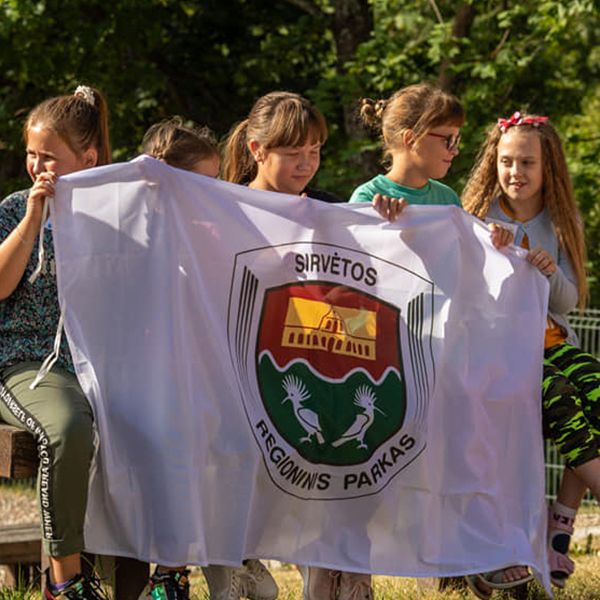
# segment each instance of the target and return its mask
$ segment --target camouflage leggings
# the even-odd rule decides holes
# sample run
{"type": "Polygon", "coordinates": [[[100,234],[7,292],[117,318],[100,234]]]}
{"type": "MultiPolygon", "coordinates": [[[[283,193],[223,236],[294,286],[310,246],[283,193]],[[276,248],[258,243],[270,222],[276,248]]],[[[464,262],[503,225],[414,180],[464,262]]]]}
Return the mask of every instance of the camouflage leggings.
{"type": "Polygon", "coordinates": [[[594,357],[569,344],[564,343],[551,347],[545,351],[542,407],[544,436],[553,440],[569,467],[577,467],[600,455],[600,362],[594,357]]]}

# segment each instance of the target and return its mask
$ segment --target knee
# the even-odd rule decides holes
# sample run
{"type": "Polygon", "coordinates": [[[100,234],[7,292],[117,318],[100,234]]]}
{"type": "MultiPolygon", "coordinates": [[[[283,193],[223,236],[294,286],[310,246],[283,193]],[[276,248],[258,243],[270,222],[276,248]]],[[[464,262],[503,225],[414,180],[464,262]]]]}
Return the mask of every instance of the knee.
{"type": "Polygon", "coordinates": [[[93,448],[94,435],[93,426],[93,420],[90,412],[79,410],[74,410],[65,415],[54,424],[53,431],[50,441],[51,444],[61,448],[63,452],[75,452],[84,456],[91,455],[93,448]]]}

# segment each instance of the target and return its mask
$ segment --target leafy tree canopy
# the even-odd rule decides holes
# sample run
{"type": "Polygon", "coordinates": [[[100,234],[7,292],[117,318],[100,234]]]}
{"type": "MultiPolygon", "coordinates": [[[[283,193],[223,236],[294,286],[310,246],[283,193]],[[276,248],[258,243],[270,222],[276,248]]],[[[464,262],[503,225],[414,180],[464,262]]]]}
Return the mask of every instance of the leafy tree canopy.
{"type": "Polygon", "coordinates": [[[596,116],[600,107],[600,13],[594,0],[411,0],[282,0],[276,3],[259,0],[66,0],[0,0],[0,180],[4,192],[27,185],[24,173],[21,128],[27,112],[43,98],[73,90],[81,82],[103,89],[110,103],[115,160],[125,160],[136,154],[144,129],[157,120],[176,113],[211,127],[221,136],[246,115],[255,98],[274,89],[294,90],[309,96],[325,113],[331,130],[317,184],[340,195],[347,196],[354,186],[381,170],[378,140],[362,130],[355,117],[359,97],[386,97],[402,86],[426,80],[437,83],[460,97],[467,111],[462,150],[446,182],[461,191],[486,129],[499,117],[520,109],[550,116],[562,133],[589,237],[593,302],[600,306],[599,259],[600,219],[597,200],[600,172],[597,159],[600,142],[596,116]]]}

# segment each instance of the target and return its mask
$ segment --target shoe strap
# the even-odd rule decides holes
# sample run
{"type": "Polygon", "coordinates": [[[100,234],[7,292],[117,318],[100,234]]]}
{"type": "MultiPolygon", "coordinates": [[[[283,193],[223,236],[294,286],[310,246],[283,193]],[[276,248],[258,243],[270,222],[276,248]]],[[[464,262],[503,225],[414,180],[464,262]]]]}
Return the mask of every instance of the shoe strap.
{"type": "Polygon", "coordinates": [[[549,531],[551,532],[557,530],[559,530],[572,535],[574,531],[575,518],[568,516],[562,514],[551,508],[549,515],[549,531]]]}

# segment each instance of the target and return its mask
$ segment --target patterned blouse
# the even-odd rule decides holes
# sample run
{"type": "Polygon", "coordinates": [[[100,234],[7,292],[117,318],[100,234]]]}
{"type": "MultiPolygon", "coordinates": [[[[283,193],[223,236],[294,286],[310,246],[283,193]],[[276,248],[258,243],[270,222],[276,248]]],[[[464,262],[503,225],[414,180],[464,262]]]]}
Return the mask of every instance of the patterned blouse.
{"type": "MultiPolygon", "coordinates": [[[[33,361],[42,361],[52,352],[60,314],[55,273],[55,257],[51,228],[47,225],[44,231],[44,244],[45,256],[42,272],[33,284],[29,283],[28,278],[35,269],[38,261],[37,251],[38,245],[37,240],[23,276],[17,287],[9,297],[0,301],[0,369],[22,362],[33,361]]],[[[24,216],[29,190],[12,193],[0,203],[0,243],[9,235],[24,216]]],[[[72,362],[65,335],[63,335],[60,352],[56,365],[74,373],[72,362]]]]}

